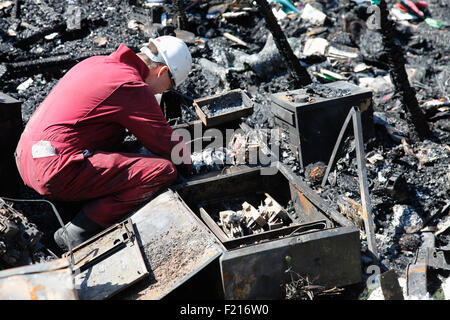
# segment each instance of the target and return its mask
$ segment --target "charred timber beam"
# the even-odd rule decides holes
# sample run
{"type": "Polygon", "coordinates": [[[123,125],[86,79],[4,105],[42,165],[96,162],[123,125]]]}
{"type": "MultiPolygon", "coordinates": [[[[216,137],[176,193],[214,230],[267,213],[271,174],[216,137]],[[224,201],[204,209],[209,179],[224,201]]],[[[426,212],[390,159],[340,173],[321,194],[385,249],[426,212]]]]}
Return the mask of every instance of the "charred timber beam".
{"type": "Polygon", "coordinates": [[[25,61],[10,63],[3,63],[0,67],[0,78],[12,78],[46,72],[59,70],[63,68],[68,68],[85,59],[95,55],[108,55],[114,51],[113,49],[108,49],[110,50],[94,51],[74,55],[66,54],[47,58],[25,61]]]}
{"type": "Polygon", "coordinates": [[[20,15],[20,0],[15,0],[14,2],[14,6],[11,13],[11,17],[14,19],[19,19],[20,15]]]}
{"type": "MultiPolygon", "coordinates": [[[[63,37],[67,37],[71,38],[80,36],[79,32],[80,30],[75,26],[73,20],[68,22],[63,22],[57,23],[51,26],[42,28],[36,32],[28,36],[21,38],[17,39],[14,44],[16,47],[24,49],[37,42],[43,39],[46,35],[57,32],[61,34],[63,37]]],[[[81,30],[84,31],[96,28],[100,26],[104,26],[107,24],[106,21],[101,18],[95,19],[85,19],[87,18],[81,20],[81,30]]]]}
{"type": "Polygon", "coordinates": [[[380,274],[379,278],[380,284],[385,300],[404,300],[404,298],[401,286],[399,285],[398,278],[395,271],[394,270],[390,270],[386,272],[381,274],[380,274]]]}
{"type": "Polygon", "coordinates": [[[185,30],[186,30],[187,26],[187,19],[185,14],[184,1],[185,0],[177,0],[173,1],[173,6],[176,16],[176,24],[178,28],[178,29],[185,30]]]}
{"type": "Polygon", "coordinates": [[[190,1],[192,2],[188,5],[187,6],[185,10],[187,11],[191,9],[197,5],[201,2],[201,0],[197,0],[195,1],[190,1]]]}
{"type": "Polygon", "coordinates": [[[443,208],[436,213],[427,218],[420,227],[417,231],[424,228],[429,224],[436,219],[446,215],[450,212],[450,201],[446,203],[443,208]]]}
{"type": "Polygon", "coordinates": [[[416,258],[414,264],[408,265],[407,272],[407,294],[410,296],[423,297],[427,295],[427,280],[428,282],[427,274],[428,264],[430,252],[435,246],[435,236],[431,231],[422,233],[423,242],[421,246],[418,250],[416,254],[416,258]]]}
{"type": "Polygon", "coordinates": [[[28,36],[23,38],[19,38],[15,41],[14,45],[19,48],[23,48],[28,46],[42,39],[47,35],[51,33],[58,32],[64,32],[66,29],[66,23],[61,23],[47,27],[42,28],[38,31],[28,36]]]}
{"type": "Polygon", "coordinates": [[[384,45],[387,51],[387,57],[391,78],[396,90],[400,95],[403,103],[410,115],[410,119],[413,124],[420,139],[431,137],[431,132],[425,117],[419,106],[415,93],[415,90],[411,86],[408,79],[405,67],[405,60],[401,46],[396,42],[395,31],[395,27],[392,21],[387,18],[389,14],[385,0],[381,0],[379,5],[380,11],[381,32],[384,45]]]}
{"type": "Polygon", "coordinates": [[[272,34],[283,61],[287,67],[291,75],[294,80],[296,87],[302,87],[312,83],[311,78],[306,69],[300,65],[300,62],[293,52],[291,46],[290,46],[286,37],[276,19],[267,1],[265,0],[256,0],[259,10],[263,16],[267,27],[272,34]]]}

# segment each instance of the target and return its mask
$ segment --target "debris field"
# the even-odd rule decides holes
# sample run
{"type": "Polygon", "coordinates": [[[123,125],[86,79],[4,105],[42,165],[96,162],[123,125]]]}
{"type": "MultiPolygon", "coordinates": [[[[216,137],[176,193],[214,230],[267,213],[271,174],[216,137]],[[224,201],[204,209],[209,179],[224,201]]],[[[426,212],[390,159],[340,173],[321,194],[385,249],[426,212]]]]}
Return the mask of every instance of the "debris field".
{"type": "MultiPolygon", "coordinates": [[[[21,125],[25,126],[35,110],[65,73],[78,62],[95,55],[109,55],[122,43],[136,52],[149,38],[173,34],[186,41],[193,59],[193,67],[189,77],[177,90],[161,94],[160,103],[169,124],[175,128],[228,128],[241,130],[220,146],[206,147],[208,142],[201,141],[202,148],[191,153],[195,174],[189,192],[180,190],[181,198],[195,215],[192,229],[198,234],[207,230],[194,225],[209,215],[212,220],[205,223],[222,243],[230,272],[248,272],[231,258],[234,250],[249,250],[250,244],[263,248],[274,239],[280,241],[302,230],[321,232],[345,226],[328,212],[337,212],[359,231],[360,281],[334,287],[319,283],[292,267],[298,261],[288,255],[283,263],[284,299],[393,299],[384,282],[388,277],[380,277],[379,286],[369,286],[376,265],[384,276],[391,270],[402,299],[450,299],[450,45],[450,2],[443,0],[412,1],[396,0],[338,0],[262,1],[167,1],[130,0],[87,1],[16,0],[0,2],[0,92],[20,103],[21,125]],[[259,138],[271,130],[278,130],[280,137],[278,160],[288,173],[272,181],[291,181],[278,189],[288,192],[287,198],[271,191],[234,194],[232,199],[221,197],[230,184],[214,183],[214,175],[224,179],[240,167],[256,168],[251,156],[275,146],[274,141],[259,138]],[[218,201],[190,198],[203,175],[207,176],[218,201]],[[299,211],[304,195],[319,209],[310,216],[299,211]],[[386,27],[384,8],[388,11],[393,28],[386,27]],[[373,28],[380,17],[382,28],[373,28]],[[306,229],[296,229],[306,223],[310,223],[306,229]],[[416,271],[425,266],[425,273],[416,271]]],[[[15,201],[7,198],[41,200],[41,196],[24,185],[18,174],[13,178],[2,168],[3,181],[11,180],[11,191],[0,196],[0,238],[0,271],[28,264],[55,260],[63,254],[53,241],[53,233],[61,226],[50,204],[45,202],[15,201]]],[[[244,284],[224,282],[225,297],[237,298],[260,297],[254,292],[244,292],[244,284]],[[229,296],[232,289],[241,292],[238,296],[229,296]]],[[[69,221],[83,203],[55,203],[64,222],[69,221]]],[[[146,249],[145,254],[157,253],[157,263],[162,269],[151,272],[171,277],[172,272],[164,262],[166,258],[161,248],[146,249]]],[[[139,152],[143,146],[130,132],[123,143],[122,151],[139,152]]],[[[9,102],[0,95],[2,126],[8,119],[3,109],[9,102]]],[[[14,152],[10,136],[2,129],[2,141],[14,152]]],[[[150,297],[159,297],[168,289],[158,286],[150,297]]],[[[118,298],[135,297],[137,293],[124,291],[118,298]]],[[[242,183],[236,178],[236,193],[247,184],[242,183]]],[[[175,254],[169,261],[188,263],[175,254]]],[[[172,242],[163,242],[164,248],[171,248],[172,242]]]]}

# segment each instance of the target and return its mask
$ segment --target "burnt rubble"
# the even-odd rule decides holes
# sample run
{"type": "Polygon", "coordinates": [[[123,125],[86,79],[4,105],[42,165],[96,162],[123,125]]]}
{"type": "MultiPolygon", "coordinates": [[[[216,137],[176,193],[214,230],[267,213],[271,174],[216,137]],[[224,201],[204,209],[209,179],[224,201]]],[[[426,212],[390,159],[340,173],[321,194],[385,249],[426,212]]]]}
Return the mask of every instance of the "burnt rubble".
{"type": "MultiPolygon", "coordinates": [[[[407,278],[408,266],[417,263],[417,254],[424,243],[423,228],[434,231],[436,247],[450,246],[449,217],[448,208],[450,189],[450,35],[448,27],[436,28],[424,21],[396,19],[391,35],[397,39],[395,45],[403,50],[405,70],[432,135],[422,140],[413,134],[415,128],[404,105],[405,100],[389,76],[389,62],[382,34],[366,26],[370,2],[346,0],[295,1],[302,9],[308,3],[326,15],[326,20],[312,22],[300,13],[288,12],[278,22],[302,68],[306,69],[313,83],[303,87],[309,95],[325,98],[345,97],[349,92],[342,90],[330,90],[320,84],[342,80],[372,91],[374,136],[364,143],[368,185],[380,262],[403,279],[407,278]],[[305,50],[307,40],[320,38],[323,45],[305,50]]],[[[193,105],[193,100],[236,89],[246,90],[254,99],[253,113],[242,120],[252,129],[276,129],[270,95],[277,93],[299,89],[298,79],[292,77],[292,66],[287,67],[257,5],[243,1],[162,1],[161,6],[145,0],[71,1],[23,0],[0,6],[0,91],[22,102],[22,117],[24,124],[66,71],[78,62],[96,54],[109,54],[122,43],[135,50],[150,37],[174,33],[178,25],[170,19],[178,16],[178,22],[195,35],[195,42],[188,43],[193,59],[193,69],[188,79],[177,89],[183,96],[180,112],[166,117],[171,125],[199,120],[193,105]],[[232,41],[226,34],[238,37],[242,42],[232,41]]],[[[361,203],[355,140],[352,136],[346,137],[325,184],[321,184],[327,165],[326,161],[315,162],[303,167],[282,133],[280,160],[313,189],[332,207],[343,214],[361,229],[362,246],[361,250],[364,281],[371,274],[365,270],[374,263],[368,252],[364,227],[357,204],[361,203]]],[[[48,206],[28,203],[18,203],[13,206],[23,212],[42,234],[40,241],[53,252],[60,252],[53,241],[53,232],[60,226],[48,206]]],[[[450,2],[439,0],[428,0],[428,13],[435,19],[450,23],[450,2]]],[[[431,298],[449,276],[442,269],[434,268],[428,292],[431,298]]],[[[81,204],[58,204],[65,212],[63,218],[68,220],[81,204]]],[[[21,184],[20,198],[40,199],[38,194],[21,184]]],[[[357,288],[359,298],[365,299],[368,291],[357,288]]],[[[141,146],[132,137],[127,137],[135,149],[141,146]]],[[[290,288],[290,296],[298,298],[299,293],[290,288]]],[[[386,1],[389,9],[395,8],[394,1],[386,1]]],[[[198,172],[210,171],[202,168],[199,164],[198,172]]],[[[300,286],[309,286],[306,279],[300,286]]]]}

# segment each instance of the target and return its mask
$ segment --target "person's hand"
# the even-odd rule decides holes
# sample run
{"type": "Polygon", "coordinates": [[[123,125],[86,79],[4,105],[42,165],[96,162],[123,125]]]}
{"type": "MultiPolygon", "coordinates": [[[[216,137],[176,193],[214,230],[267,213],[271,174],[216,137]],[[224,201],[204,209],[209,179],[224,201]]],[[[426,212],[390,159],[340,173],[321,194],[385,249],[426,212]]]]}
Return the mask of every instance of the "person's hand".
{"type": "Polygon", "coordinates": [[[186,163],[188,164],[182,164],[178,166],[177,167],[178,172],[185,177],[188,177],[192,175],[193,171],[193,167],[191,163],[186,163]]]}
{"type": "Polygon", "coordinates": [[[187,163],[189,164],[183,164],[183,169],[185,172],[187,176],[189,176],[193,174],[193,167],[192,163],[187,163]]]}

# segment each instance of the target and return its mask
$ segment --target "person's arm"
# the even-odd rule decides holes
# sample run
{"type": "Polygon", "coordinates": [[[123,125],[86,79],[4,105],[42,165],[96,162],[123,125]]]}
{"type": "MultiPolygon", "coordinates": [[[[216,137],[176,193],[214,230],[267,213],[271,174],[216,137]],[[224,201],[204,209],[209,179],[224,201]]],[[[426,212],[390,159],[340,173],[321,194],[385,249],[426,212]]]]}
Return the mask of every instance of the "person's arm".
{"type": "MultiPolygon", "coordinates": [[[[172,142],[172,135],[174,131],[167,122],[159,105],[155,97],[149,88],[144,85],[137,85],[127,84],[122,86],[119,90],[115,92],[122,109],[116,121],[129,130],[149,151],[172,161],[172,149],[179,143],[184,143],[181,136],[173,135],[178,139],[172,142]]],[[[180,152],[180,156],[184,156],[190,163],[184,166],[188,171],[191,166],[189,149],[184,148],[184,154],[180,152]]],[[[180,145],[176,150],[182,149],[180,145]]]]}

